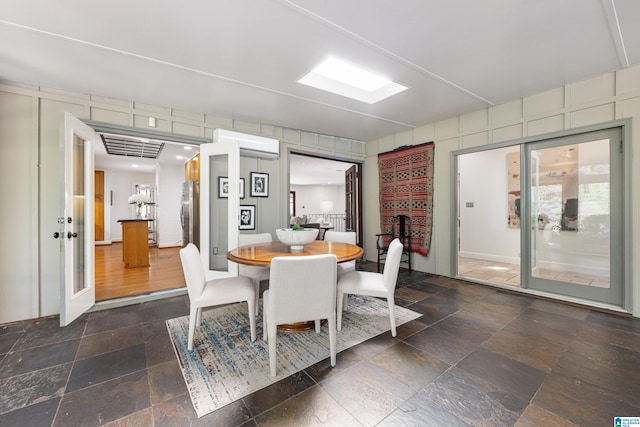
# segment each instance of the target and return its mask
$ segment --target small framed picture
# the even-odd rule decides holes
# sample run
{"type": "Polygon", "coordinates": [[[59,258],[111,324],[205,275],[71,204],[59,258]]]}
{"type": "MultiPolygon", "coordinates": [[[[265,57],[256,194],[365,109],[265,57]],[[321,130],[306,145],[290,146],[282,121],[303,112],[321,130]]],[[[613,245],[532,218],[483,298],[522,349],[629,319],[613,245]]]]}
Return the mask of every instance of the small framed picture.
{"type": "MultiPolygon", "coordinates": [[[[228,183],[229,183],[228,177],[218,176],[218,198],[229,198],[229,187],[228,183]]],[[[240,199],[244,199],[244,178],[239,178],[239,195],[240,199]]]]}
{"type": "Polygon", "coordinates": [[[269,175],[266,173],[250,172],[251,197],[268,197],[269,189],[269,175]]]}
{"type": "Polygon", "coordinates": [[[220,176],[218,178],[218,198],[228,198],[229,196],[229,185],[228,177],[224,177],[220,176]]]}
{"type": "Polygon", "coordinates": [[[256,205],[240,205],[240,213],[239,230],[255,230],[255,219],[256,205]]]}

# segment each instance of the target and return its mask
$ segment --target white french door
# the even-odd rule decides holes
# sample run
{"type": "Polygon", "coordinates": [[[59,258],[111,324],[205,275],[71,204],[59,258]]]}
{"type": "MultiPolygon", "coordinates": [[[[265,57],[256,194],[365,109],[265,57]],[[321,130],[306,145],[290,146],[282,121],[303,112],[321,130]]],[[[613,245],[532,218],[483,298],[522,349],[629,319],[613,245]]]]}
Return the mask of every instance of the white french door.
{"type": "Polygon", "coordinates": [[[237,246],[238,238],[239,211],[240,155],[237,141],[220,141],[200,145],[200,251],[203,263],[209,279],[224,277],[237,276],[237,264],[228,261],[226,257],[227,252],[237,246]],[[223,184],[229,185],[223,191],[223,184]]]}
{"type": "Polygon", "coordinates": [[[95,139],[95,132],[88,125],[66,112],[64,127],[64,143],[62,149],[62,168],[64,175],[62,186],[62,216],[58,217],[59,231],[53,235],[60,239],[61,284],[60,325],[65,326],[71,323],[95,304],[94,253],[94,155],[93,146],[95,139]]]}

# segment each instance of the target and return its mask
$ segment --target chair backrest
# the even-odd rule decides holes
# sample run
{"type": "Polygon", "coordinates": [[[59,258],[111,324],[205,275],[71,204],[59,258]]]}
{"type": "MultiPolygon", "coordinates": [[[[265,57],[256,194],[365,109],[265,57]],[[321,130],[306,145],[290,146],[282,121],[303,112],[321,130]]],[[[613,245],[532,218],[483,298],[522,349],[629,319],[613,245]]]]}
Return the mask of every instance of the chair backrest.
{"type": "Polygon", "coordinates": [[[356,245],[356,232],[340,232],[331,230],[327,230],[324,235],[324,240],[327,241],[347,243],[356,245]]]}
{"type": "Polygon", "coordinates": [[[403,247],[402,243],[396,237],[390,244],[384,265],[383,276],[383,283],[388,292],[395,290],[399,268],[403,247]]]}
{"type": "Polygon", "coordinates": [[[411,224],[412,220],[409,216],[403,215],[398,215],[393,218],[392,227],[392,238],[398,238],[403,245],[410,245],[411,228],[411,224]]]}
{"type": "Polygon", "coordinates": [[[256,244],[263,243],[268,243],[272,242],[272,237],[271,233],[262,233],[258,234],[238,234],[238,245],[241,246],[256,244]]]}
{"type": "Polygon", "coordinates": [[[190,299],[196,299],[201,295],[206,282],[206,278],[199,251],[197,247],[193,243],[189,243],[188,245],[179,251],[188,292],[190,299]]]}
{"type": "Polygon", "coordinates": [[[335,313],[336,305],[336,280],[337,260],[335,255],[327,254],[324,255],[277,257],[272,260],[270,266],[269,293],[269,306],[268,319],[275,324],[290,323],[302,321],[327,318],[329,313],[335,313]]]}

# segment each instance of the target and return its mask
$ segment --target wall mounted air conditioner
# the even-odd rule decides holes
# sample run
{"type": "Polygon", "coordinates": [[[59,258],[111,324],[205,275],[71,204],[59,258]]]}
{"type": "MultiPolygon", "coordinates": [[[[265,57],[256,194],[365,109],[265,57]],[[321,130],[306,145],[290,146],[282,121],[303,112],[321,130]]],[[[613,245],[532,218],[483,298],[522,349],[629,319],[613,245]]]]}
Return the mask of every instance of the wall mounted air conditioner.
{"type": "Polygon", "coordinates": [[[221,129],[215,129],[213,137],[213,142],[228,141],[237,141],[240,148],[240,156],[255,157],[269,159],[277,159],[279,156],[279,140],[232,131],[221,129]]]}

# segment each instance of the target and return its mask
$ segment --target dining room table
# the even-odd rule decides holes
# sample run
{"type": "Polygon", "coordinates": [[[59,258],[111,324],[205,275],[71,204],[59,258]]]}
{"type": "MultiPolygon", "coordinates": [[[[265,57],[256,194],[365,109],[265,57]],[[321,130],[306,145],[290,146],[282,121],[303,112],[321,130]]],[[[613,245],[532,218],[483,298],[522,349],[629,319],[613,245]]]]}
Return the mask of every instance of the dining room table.
{"type": "MultiPolygon", "coordinates": [[[[352,261],[363,256],[364,250],[359,246],[347,243],[339,242],[332,242],[321,240],[315,240],[310,243],[305,244],[303,250],[292,252],[289,246],[279,241],[252,244],[238,247],[229,251],[226,256],[228,260],[239,264],[266,267],[270,266],[271,260],[276,257],[287,256],[291,256],[300,257],[314,255],[331,254],[335,255],[337,259],[337,263],[352,261]]],[[[299,322],[283,325],[278,325],[278,330],[284,332],[305,332],[315,328],[314,321],[308,322],[299,322]]]]}

